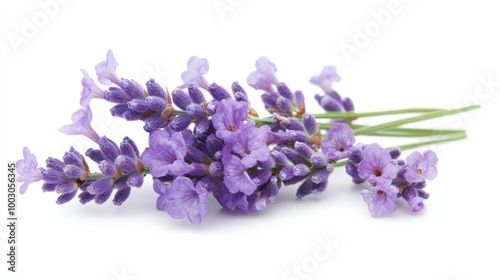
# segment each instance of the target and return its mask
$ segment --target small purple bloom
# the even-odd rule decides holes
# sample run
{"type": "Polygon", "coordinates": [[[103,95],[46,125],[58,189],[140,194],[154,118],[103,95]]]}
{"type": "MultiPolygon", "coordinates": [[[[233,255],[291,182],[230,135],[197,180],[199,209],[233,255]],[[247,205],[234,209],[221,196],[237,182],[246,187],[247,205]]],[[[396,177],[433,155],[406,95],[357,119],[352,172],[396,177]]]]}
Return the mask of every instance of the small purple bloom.
{"type": "Polygon", "coordinates": [[[81,81],[81,83],[83,87],[81,93],[80,105],[83,107],[87,107],[89,104],[91,99],[95,98],[104,99],[104,91],[97,86],[92,78],[88,75],[87,71],[86,71],[82,69],[81,72],[84,76],[81,81]]]}
{"type": "Polygon", "coordinates": [[[181,75],[181,77],[184,83],[180,88],[184,88],[191,84],[196,85],[194,86],[200,87],[206,90],[209,88],[209,84],[203,75],[207,74],[209,69],[209,64],[207,58],[200,58],[196,56],[192,56],[189,60],[187,64],[188,70],[183,72],[181,75]]]}
{"type": "Polygon", "coordinates": [[[91,126],[92,114],[90,107],[86,105],[86,107],[80,109],[73,113],[72,118],[73,124],[62,126],[58,131],[68,135],[83,135],[87,137],[96,143],[99,143],[99,136],[91,126]]]}
{"type": "Polygon", "coordinates": [[[248,197],[242,192],[232,193],[224,186],[219,186],[214,192],[214,196],[217,200],[222,206],[234,211],[234,210],[239,209],[246,213],[249,207],[248,197]]]}
{"type": "Polygon", "coordinates": [[[165,195],[166,189],[171,186],[172,183],[170,181],[166,182],[164,182],[157,178],[154,178],[153,187],[154,191],[158,194],[160,195],[157,200],[156,206],[158,211],[159,210],[166,211],[166,205],[167,201],[165,195]]]}
{"type": "Polygon", "coordinates": [[[378,217],[386,214],[390,214],[396,211],[397,206],[396,205],[397,195],[399,191],[396,187],[391,185],[387,186],[380,185],[380,186],[371,187],[370,191],[366,190],[361,191],[364,201],[368,204],[369,211],[373,217],[378,217]]]}
{"type": "Polygon", "coordinates": [[[217,103],[216,113],[212,117],[212,121],[213,125],[216,130],[216,136],[224,140],[226,140],[234,136],[234,133],[238,131],[244,124],[247,119],[248,113],[248,104],[245,102],[238,102],[234,100],[230,99],[226,99],[221,101],[217,103]]]}
{"type": "Polygon", "coordinates": [[[184,91],[180,89],[174,89],[171,96],[174,104],[182,110],[185,111],[188,105],[189,106],[193,102],[189,95],[184,91]]]}
{"type": "Polygon", "coordinates": [[[182,176],[190,171],[190,166],[183,160],[187,152],[186,144],[181,133],[173,133],[171,137],[165,130],[157,130],[150,133],[149,140],[149,148],[146,148],[141,157],[141,161],[146,165],[150,167],[151,176],[158,177],[169,175],[182,176]]]}
{"type": "Polygon", "coordinates": [[[423,198],[419,196],[416,196],[407,201],[410,206],[413,212],[417,212],[421,211],[424,207],[423,198]]]}
{"type": "Polygon", "coordinates": [[[18,160],[16,163],[16,168],[19,175],[20,175],[17,180],[19,182],[23,182],[19,189],[21,194],[24,194],[26,191],[28,186],[32,183],[43,180],[44,177],[41,171],[38,167],[38,163],[34,154],[31,154],[30,150],[26,146],[23,149],[23,159],[18,160]]]}
{"type": "Polygon", "coordinates": [[[229,93],[226,89],[221,86],[220,86],[215,83],[210,84],[208,91],[210,91],[209,92],[215,100],[219,101],[225,99],[230,99],[231,97],[229,93]]]}
{"type": "Polygon", "coordinates": [[[275,75],[277,68],[267,57],[261,57],[256,61],[256,65],[257,71],[252,72],[248,77],[247,82],[249,85],[258,90],[264,90],[270,93],[274,93],[275,91],[272,85],[277,85],[278,81],[275,75]]]}
{"type": "Polygon", "coordinates": [[[120,86],[121,82],[116,73],[116,69],[118,65],[117,61],[115,59],[112,51],[108,49],[106,60],[98,63],[95,67],[97,77],[99,82],[104,85],[109,85],[113,83],[118,86],[120,86]]]}
{"type": "Polygon", "coordinates": [[[130,194],[131,190],[131,188],[130,187],[126,187],[121,189],[120,189],[116,192],[113,200],[113,204],[117,206],[119,206],[125,201],[126,201],[130,194]]]}
{"type": "Polygon", "coordinates": [[[381,187],[390,185],[392,181],[397,175],[398,167],[391,162],[391,157],[388,151],[384,149],[377,144],[369,144],[364,146],[363,150],[361,151],[361,155],[363,159],[359,164],[358,168],[360,177],[367,180],[370,184],[381,187]]]}
{"type": "Polygon", "coordinates": [[[322,150],[326,155],[330,159],[336,161],[346,158],[354,149],[355,138],[354,137],[354,133],[348,125],[344,123],[335,123],[328,131],[328,138],[324,138],[321,143],[322,150]]]}
{"type": "Polygon", "coordinates": [[[258,128],[252,125],[246,125],[241,128],[240,132],[236,134],[233,142],[225,146],[223,150],[223,157],[228,155],[230,156],[233,152],[241,157],[241,162],[248,168],[255,166],[258,161],[263,162],[269,158],[270,152],[266,142],[267,142],[269,129],[262,127],[258,128]]]}
{"type": "Polygon", "coordinates": [[[333,112],[342,111],[343,106],[341,102],[329,96],[320,96],[318,95],[314,97],[318,100],[319,100],[319,103],[322,108],[329,112],[333,112]]]}
{"type": "Polygon", "coordinates": [[[350,112],[354,111],[354,104],[352,100],[348,97],[346,97],[342,102],[342,104],[344,108],[345,111],[350,112]]]}
{"type": "Polygon", "coordinates": [[[436,165],[438,161],[437,155],[431,150],[428,150],[423,153],[423,155],[416,151],[410,154],[407,158],[407,162],[408,168],[405,174],[405,179],[409,182],[420,182],[424,180],[433,180],[437,175],[437,170],[436,165]]]}
{"type": "Polygon", "coordinates": [[[304,127],[308,133],[309,134],[311,135],[316,133],[319,129],[319,125],[318,125],[317,121],[314,116],[308,113],[306,113],[302,116],[302,120],[304,127]]]}
{"type": "Polygon", "coordinates": [[[224,170],[224,183],[228,190],[232,193],[242,192],[247,195],[251,195],[255,191],[257,187],[255,183],[251,179],[247,172],[247,168],[245,166],[239,158],[233,155],[227,158],[223,158],[224,170]]]}
{"type": "Polygon", "coordinates": [[[332,83],[335,82],[339,82],[341,78],[340,77],[337,73],[337,70],[335,66],[330,66],[323,67],[323,69],[319,76],[313,76],[310,80],[311,83],[320,87],[326,92],[332,90],[332,83]]]}
{"type": "Polygon", "coordinates": [[[202,183],[198,182],[195,187],[192,181],[184,176],[180,176],[175,179],[170,186],[165,189],[165,197],[166,201],[165,208],[172,218],[181,219],[187,216],[190,222],[194,224],[199,224],[208,210],[208,203],[207,199],[208,191],[202,187],[202,183]]]}

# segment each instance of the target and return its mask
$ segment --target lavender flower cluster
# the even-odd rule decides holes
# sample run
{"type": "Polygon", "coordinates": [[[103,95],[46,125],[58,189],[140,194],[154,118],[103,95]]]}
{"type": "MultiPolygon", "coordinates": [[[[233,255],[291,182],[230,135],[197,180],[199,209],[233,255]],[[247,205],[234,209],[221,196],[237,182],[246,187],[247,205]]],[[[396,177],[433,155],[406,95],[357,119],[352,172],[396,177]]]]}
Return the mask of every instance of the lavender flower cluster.
{"type": "MultiPolygon", "coordinates": [[[[73,124],[61,127],[60,132],[72,135],[84,135],[95,142],[99,148],[86,150],[85,156],[97,164],[99,172],[91,172],[84,156],[71,147],[60,159],[49,157],[46,161],[46,167],[40,168],[35,157],[25,146],[23,159],[17,161],[21,194],[25,192],[29,184],[43,180],[43,191],[59,193],[57,203],[63,204],[77,196],[83,205],[92,200],[101,205],[113,195],[113,204],[120,205],[126,201],[132,189],[141,187],[147,174],[152,175],[154,191],[159,195],[156,206],[174,218],[187,218],[194,224],[200,223],[208,208],[208,197],[211,193],[224,208],[244,211],[262,211],[268,202],[275,202],[282,186],[299,185],[295,194],[298,198],[321,193],[326,189],[330,175],[339,162],[346,161],[346,170],[356,184],[368,181],[371,187],[361,193],[372,215],[376,217],[394,212],[399,197],[408,202],[412,211],[420,211],[424,206],[422,201],[430,196],[424,190],[427,181],[436,178],[437,155],[431,151],[411,153],[405,161],[397,158],[402,154],[399,149],[385,150],[377,144],[356,145],[353,131],[347,122],[339,120],[331,125],[324,137],[314,115],[306,112],[304,94],[300,91],[293,91],[276,77],[277,67],[264,56],[256,61],[256,70],[249,75],[247,82],[253,89],[265,91],[260,97],[271,117],[261,118],[251,106],[246,90],[236,81],[231,86],[231,93],[219,84],[207,82],[204,76],[209,70],[208,60],[192,57],[188,63],[188,70],[182,73],[183,84],[170,92],[152,79],[147,82],[145,88],[132,79],[119,78],[116,71],[118,65],[112,52],[108,51],[107,58],[95,66],[97,81],[109,88],[102,90],[83,69],[81,108],[72,115],[73,124]],[[133,140],[126,137],[118,144],[104,136],[99,136],[91,126],[92,114],[90,106],[91,99],[103,99],[114,104],[110,111],[112,115],[131,121],[139,120],[144,122],[144,130],[149,133],[149,146],[140,152],[133,140]]],[[[332,83],[341,81],[334,66],[326,66],[320,74],[311,78],[310,82],[320,87],[324,94],[315,96],[321,107],[330,112],[345,112],[355,110],[350,98],[343,98],[332,87],[332,83]]]]}

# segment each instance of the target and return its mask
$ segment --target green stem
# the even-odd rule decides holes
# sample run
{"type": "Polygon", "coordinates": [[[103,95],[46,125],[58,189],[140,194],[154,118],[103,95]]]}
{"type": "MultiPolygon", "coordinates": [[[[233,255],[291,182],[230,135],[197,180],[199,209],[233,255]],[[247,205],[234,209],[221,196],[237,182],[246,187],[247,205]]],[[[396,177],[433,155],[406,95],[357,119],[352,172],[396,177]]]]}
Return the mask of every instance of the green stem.
{"type": "Polygon", "coordinates": [[[441,111],[445,111],[441,109],[427,108],[411,108],[409,109],[389,110],[385,111],[363,112],[332,112],[317,114],[312,114],[315,118],[320,119],[344,118],[350,118],[369,117],[380,116],[400,114],[417,113],[427,113],[441,111]]]}
{"type": "Polygon", "coordinates": [[[178,110],[174,110],[173,114],[174,116],[177,115],[186,115],[187,113],[186,111],[178,110]]]}
{"type": "MultiPolygon", "coordinates": [[[[372,132],[365,135],[399,137],[417,137],[438,135],[445,134],[449,134],[460,133],[465,130],[457,130],[435,129],[430,129],[408,128],[404,128],[394,127],[396,128],[391,128],[379,131],[372,132]]],[[[360,125],[349,123],[350,127],[355,130],[356,129],[364,128],[369,126],[364,125],[360,125]]],[[[321,123],[319,125],[320,129],[327,130],[331,127],[331,124],[321,123]]]]}
{"type": "Polygon", "coordinates": [[[96,180],[101,178],[105,176],[103,174],[94,172],[95,173],[89,173],[88,176],[88,180],[96,180]]]}
{"type": "Polygon", "coordinates": [[[472,110],[477,109],[481,106],[477,105],[473,105],[471,106],[465,107],[457,109],[447,110],[442,110],[430,112],[419,116],[414,117],[406,118],[377,125],[366,127],[361,128],[354,130],[355,135],[367,135],[370,133],[374,132],[388,129],[398,127],[402,125],[418,122],[445,116],[455,114],[472,110]]]}
{"type": "Polygon", "coordinates": [[[459,140],[467,138],[467,134],[464,130],[460,133],[450,134],[444,138],[425,141],[417,142],[409,144],[391,147],[387,148],[388,149],[398,147],[402,150],[406,150],[410,149],[431,144],[441,143],[459,140]]]}
{"type": "MultiPolygon", "coordinates": [[[[463,130],[432,129],[408,128],[394,127],[396,128],[384,129],[386,130],[376,131],[366,135],[378,136],[401,137],[417,137],[432,136],[448,134],[461,133],[465,131],[463,130]]],[[[363,125],[350,124],[351,128],[355,130],[362,128],[369,126],[363,125]]]]}

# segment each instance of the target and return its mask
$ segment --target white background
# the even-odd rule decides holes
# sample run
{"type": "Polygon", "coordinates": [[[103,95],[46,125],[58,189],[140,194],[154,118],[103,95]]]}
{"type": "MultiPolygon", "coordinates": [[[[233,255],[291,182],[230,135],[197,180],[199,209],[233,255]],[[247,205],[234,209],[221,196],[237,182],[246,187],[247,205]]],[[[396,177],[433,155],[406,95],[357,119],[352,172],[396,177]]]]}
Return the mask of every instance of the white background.
{"type": "MultiPolygon", "coordinates": [[[[95,64],[104,59],[107,50],[112,49],[119,64],[118,75],[144,82],[152,76],[172,89],[181,83],[180,76],[191,54],[206,58],[211,62],[207,80],[229,87],[234,79],[244,85],[257,57],[268,56],[278,67],[277,77],[294,89],[301,89],[306,93],[309,111],[321,112],[312,97],[319,90],[307,82],[327,64],[335,64],[343,80],[336,87],[340,93],[353,99],[358,111],[421,107],[452,108],[477,102],[483,107],[479,111],[423,124],[431,127],[466,128],[470,134],[467,140],[432,147],[439,155],[439,177],[427,186],[431,196],[421,214],[414,214],[402,203],[394,216],[372,219],[359,193],[363,186],[354,186],[341,168],[336,170],[324,195],[295,200],[295,186],[282,189],[278,200],[261,213],[246,215],[222,211],[215,200],[210,201],[209,211],[200,226],[191,225],[187,220],[176,220],[155,209],[156,196],[149,179],[119,208],[109,202],[99,207],[93,203],[83,206],[76,200],[63,206],[55,205],[56,193],[42,193],[39,184],[32,185],[18,201],[18,273],[6,272],[6,226],[1,226],[1,279],[208,279],[388,279],[433,279],[440,280],[499,279],[498,263],[500,250],[498,162],[500,85],[485,89],[480,79],[500,80],[500,14],[495,1],[419,1],[401,0],[383,27],[374,21],[374,15],[388,9],[389,0],[367,1],[102,1],[61,1],[47,14],[41,4],[50,0],[11,1],[0,3],[1,55],[0,60],[1,166],[21,158],[23,146],[29,146],[41,165],[48,156],[60,157],[72,145],[82,150],[91,144],[84,137],[60,135],[56,129],[70,122],[71,113],[79,108],[81,67],[93,75],[95,64]],[[368,42],[355,41],[359,29],[372,31],[368,42]],[[346,57],[340,46],[347,44],[358,47],[355,54],[346,57]],[[287,274],[295,265],[309,271],[303,275],[287,274]],[[321,240],[329,240],[336,246],[328,252],[321,247],[321,240]],[[232,7],[225,11],[216,10],[213,3],[232,7]],[[36,23],[35,30],[27,30],[27,22],[36,23]],[[324,258],[315,261],[315,252],[320,252],[324,258]]],[[[109,117],[107,103],[93,100],[94,126],[98,132],[118,141],[126,135],[131,136],[142,149],[148,139],[140,125],[109,117]]],[[[258,93],[247,87],[257,110],[263,113],[258,93]]],[[[1,212],[6,213],[6,189],[1,189],[1,212]]],[[[377,139],[382,146],[395,141],[377,139]]],[[[0,172],[2,182],[6,182],[5,170],[0,172]]]]}

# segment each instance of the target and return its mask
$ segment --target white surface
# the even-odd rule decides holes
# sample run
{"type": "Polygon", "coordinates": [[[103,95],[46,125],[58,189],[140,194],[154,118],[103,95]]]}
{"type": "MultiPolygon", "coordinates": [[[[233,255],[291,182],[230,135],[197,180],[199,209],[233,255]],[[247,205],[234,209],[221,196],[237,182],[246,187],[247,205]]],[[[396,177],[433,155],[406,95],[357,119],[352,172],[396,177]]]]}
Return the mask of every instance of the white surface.
{"type": "MultiPolygon", "coordinates": [[[[324,65],[335,64],[343,80],[336,87],[340,93],[353,99],[359,111],[419,107],[452,107],[472,101],[481,78],[491,76],[492,81],[500,81],[499,11],[493,1],[403,1],[389,9],[394,12],[377,34],[348,60],[341,50],[342,43],[354,44],[357,29],[373,28],[373,14],[392,5],[390,1],[249,1],[134,1],[74,1],[58,5],[46,22],[15,48],[9,41],[13,33],[21,36],[26,20],[42,20],[44,11],[38,1],[1,1],[0,14],[1,41],[0,76],[1,167],[22,156],[22,146],[29,146],[41,164],[47,156],[60,157],[70,145],[82,148],[89,145],[84,138],[61,135],[56,128],[70,122],[70,114],[79,108],[80,67],[94,74],[93,66],[103,59],[107,50],[112,48],[119,63],[118,75],[144,81],[152,75],[172,88],[181,83],[180,76],[190,55],[208,58],[211,67],[206,79],[228,87],[233,80],[239,80],[244,86],[258,56],[267,55],[278,67],[278,77],[293,88],[306,91],[310,110],[320,112],[312,97],[317,90],[307,82],[311,75],[318,74],[324,65]],[[232,8],[219,16],[213,3],[232,3],[232,8]]],[[[55,205],[55,193],[44,193],[34,184],[18,201],[18,273],[7,272],[5,261],[0,268],[2,279],[207,279],[302,279],[290,271],[296,265],[309,270],[304,279],[434,279],[439,280],[500,279],[497,265],[500,248],[497,205],[500,192],[497,181],[498,133],[500,86],[496,85],[491,92],[479,89],[481,110],[455,118],[428,123],[437,127],[465,127],[469,133],[468,140],[432,147],[439,155],[439,177],[427,186],[431,196],[423,212],[415,215],[402,205],[393,217],[372,219],[359,193],[361,187],[354,187],[341,169],[337,169],[325,194],[297,201],[294,197],[295,189],[283,189],[278,200],[261,213],[246,216],[222,211],[215,200],[210,201],[209,211],[201,225],[195,226],[155,210],[155,196],[150,179],[121,206],[88,204],[82,207],[76,200],[63,206],[55,205]],[[320,246],[328,238],[333,244],[329,251],[320,246]]],[[[139,123],[128,123],[110,117],[105,102],[93,101],[95,127],[117,141],[128,134],[144,149],[147,138],[139,123]]],[[[6,228],[2,217],[1,236],[1,253],[5,258],[6,228]]],[[[2,187],[0,208],[4,214],[6,190],[2,187]]],[[[249,90],[254,99],[257,105],[259,94],[249,90]]],[[[5,182],[6,170],[0,170],[1,181],[5,182]]]]}

